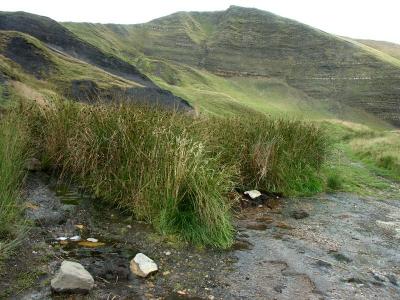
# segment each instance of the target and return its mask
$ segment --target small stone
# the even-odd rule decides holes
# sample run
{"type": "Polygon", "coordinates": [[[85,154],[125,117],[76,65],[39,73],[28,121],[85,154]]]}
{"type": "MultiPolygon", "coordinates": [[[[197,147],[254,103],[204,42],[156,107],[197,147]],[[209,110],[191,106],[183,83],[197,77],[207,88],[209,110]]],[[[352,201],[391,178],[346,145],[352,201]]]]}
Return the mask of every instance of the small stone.
{"type": "Polygon", "coordinates": [[[273,218],[269,216],[260,216],[262,217],[258,217],[257,216],[256,221],[262,222],[268,224],[269,224],[273,222],[273,218]]]}
{"type": "Polygon", "coordinates": [[[291,216],[295,219],[303,219],[309,217],[309,213],[303,210],[296,210],[291,213],[291,216]]]}
{"type": "Polygon", "coordinates": [[[89,242],[96,243],[98,242],[98,239],[92,238],[87,238],[88,243],[89,242]]]}
{"type": "Polygon", "coordinates": [[[171,252],[170,251],[166,251],[163,253],[167,256],[170,256],[171,254],[171,252]]]}
{"type": "Polygon", "coordinates": [[[245,191],[244,194],[248,196],[252,199],[254,199],[260,196],[261,196],[261,192],[260,192],[257,190],[251,190],[249,191],[245,191]]]}
{"type": "Polygon", "coordinates": [[[248,229],[253,230],[264,230],[268,229],[268,225],[264,223],[252,222],[249,223],[244,226],[248,229]]]}
{"type": "Polygon", "coordinates": [[[253,248],[253,246],[250,242],[243,240],[236,240],[232,246],[232,250],[249,250],[253,248]]]}
{"type": "Polygon", "coordinates": [[[79,236],[74,236],[69,239],[72,241],[80,241],[81,239],[81,237],[79,236]]]}
{"type": "Polygon", "coordinates": [[[274,225],[277,227],[283,229],[290,230],[295,229],[295,228],[283,222],[278,222],[274,225]]]}
{"type": "Polygon", "coordinates": [[[42,163],[36,158],[31,158],[27,160],[26,159],[24,167],[25,169],[25,170],[34,172],[39,171],[42,169],[42,163]]]}
{"type": "Polygon", "coordinates": [[[55,239],[58,241],[64,241],[68,239],[67,237],[59,237],[55,239]]]}
{"type": "Polygon", "coordinates": [[[88,293],[93,287],[94,285],[94,280],[90,273],[80,264],[75,262],[69,261],[63,261],[59,272],[54,279],[51,280],[51,288],[56,292],[88,293]]]}
{"type": "Polygon", "coordinates": [[[131,260],[130,265],[131,272],[143,278],[157,271],[158,271],[158,267],[156,263],[151,259],[142,253],[139,253],[131,260]]]}

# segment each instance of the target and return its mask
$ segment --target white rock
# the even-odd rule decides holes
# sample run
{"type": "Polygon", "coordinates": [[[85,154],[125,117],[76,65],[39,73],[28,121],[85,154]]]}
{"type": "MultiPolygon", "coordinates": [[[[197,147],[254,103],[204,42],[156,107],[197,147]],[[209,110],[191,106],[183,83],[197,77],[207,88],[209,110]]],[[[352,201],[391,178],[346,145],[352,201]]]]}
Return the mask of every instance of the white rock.
{"type": "Polygon", "coordinates": [[[98,239],[92,238],[87,238],[87,241],[90,242],[97,243],[98,241],[98,239]]]}
{"type": "Polygon", "coordinates": [[[64,292],[87,293],[92,289],[94,285],[94,280],[90,273],[80,264],[75,262],[69,261],[63,261],[59,272],[54,279],[51,280],[51,286],[54,291],[59,292],[64,292]]]}
{"type": "Polygon", "coordinates": [[[76,242],[81,240],[81,237],[79,236],[74,236],[70,238],[71,241],[75,241],[76,242]]]}
{"type": "Polygon", "coordinates": [[[64,241],[68,239],[67,237],[59,237],[55,239],[58,241],[64,241]]]}
{"type": "Polygon", "coordinates": [[[260,192],[257,190],[252,190],[244,192],[244,194],[249,196],[252,199],[254,199],[260,196],[261,196],[261,192],[260,192]]]}
{"type": "Polygon", "coordinates": [[[158,267],[156,263],[151,259],[145,255],[141,253],[139,253],[131,260],[130,264],[130,268],[131,272],[141,277],[146,277],[151,274],[157,271],[158,271],[158,267]]]}

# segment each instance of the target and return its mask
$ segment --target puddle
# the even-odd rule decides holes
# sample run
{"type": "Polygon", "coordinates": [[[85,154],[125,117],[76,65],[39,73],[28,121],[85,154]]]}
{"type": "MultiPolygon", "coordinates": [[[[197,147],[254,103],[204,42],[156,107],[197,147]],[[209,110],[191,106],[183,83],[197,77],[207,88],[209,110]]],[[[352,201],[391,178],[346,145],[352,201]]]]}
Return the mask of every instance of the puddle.
{"type": "Polygon", "coordinates": [[[90,199],[92,198],[75,188],[71,188],[69,185],[65,184],[58,184],[54,187],[54,191],[56,195],[59,199],[62,204],[69,205],[78,205],[83,201],[81,200],[90,199]]]}

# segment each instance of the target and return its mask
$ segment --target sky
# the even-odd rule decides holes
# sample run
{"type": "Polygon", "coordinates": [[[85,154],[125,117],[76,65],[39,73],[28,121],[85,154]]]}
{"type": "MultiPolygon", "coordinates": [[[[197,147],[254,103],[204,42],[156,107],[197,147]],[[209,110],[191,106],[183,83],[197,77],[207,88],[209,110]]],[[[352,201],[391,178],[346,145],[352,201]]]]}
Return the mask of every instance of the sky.
{"type": "Polygon", "coordinates": [[[391,41],[400,44],[400,0],[270,0],[142,0],[138,1],[132,0],[69,0],[65,1],[49,0],[0,0],[0,11],[25,11],[50,17],[58,21],[92,22],[105,23],[134,24],[144,22],[179,11],[204,11],[225,10],[231,5],[253,7],[272,12],[281,16],[293,19],[333,34],[356,38],[360,38],[391,41]]]}

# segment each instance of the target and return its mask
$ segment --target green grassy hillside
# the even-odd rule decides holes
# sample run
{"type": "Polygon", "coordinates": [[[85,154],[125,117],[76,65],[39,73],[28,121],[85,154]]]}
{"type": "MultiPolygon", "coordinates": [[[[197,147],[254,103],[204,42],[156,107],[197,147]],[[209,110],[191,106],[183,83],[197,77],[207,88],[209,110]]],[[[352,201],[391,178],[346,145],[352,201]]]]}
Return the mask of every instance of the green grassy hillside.
{"type": "MultiPolygon", "coordinates": [[[[107,53],[111,53],[136,66],[160,85],[184,97],[196,106],[208,111],[236,113],[240,106],[272,113],[305,115],[311,118],[322,117],[341,118],[357,122],[365,120],[365,114],[359,111],[366,111],[378,118],[399,125],[399,107],[400,92],[396,87],[400,82],[400,69],[397,60],[390,61],[387,56],[373,53],[364,47],[297,22],[255,9],[232,6],[227,11],[211,12],[179,12],[144,24],[127,25],[78,23],[63,23],[63,25],[80,37],[107,53]]],[[[375,117],[367,117],[369,123],[375,123],[375,117]]]]}
{"type": "Polygon", "coordinates": [[[391,56],[395,58],[400,60],[400,46],[399,44],[383,41],[370,40],[362,39],[356,39],[356,41],[372,48],[374,48],[391,56]]]}

